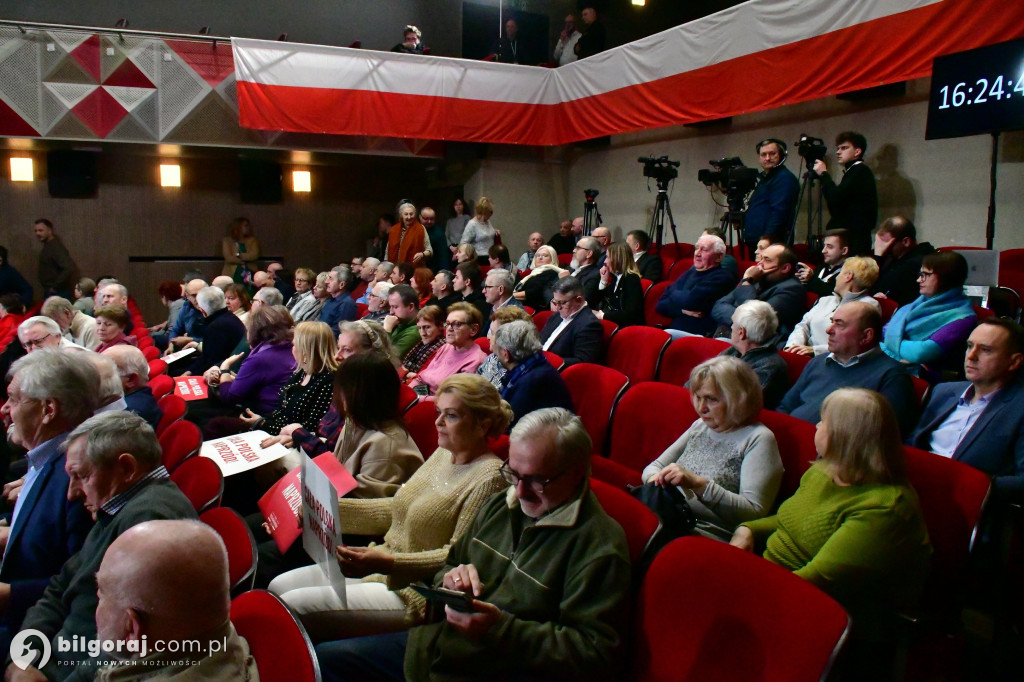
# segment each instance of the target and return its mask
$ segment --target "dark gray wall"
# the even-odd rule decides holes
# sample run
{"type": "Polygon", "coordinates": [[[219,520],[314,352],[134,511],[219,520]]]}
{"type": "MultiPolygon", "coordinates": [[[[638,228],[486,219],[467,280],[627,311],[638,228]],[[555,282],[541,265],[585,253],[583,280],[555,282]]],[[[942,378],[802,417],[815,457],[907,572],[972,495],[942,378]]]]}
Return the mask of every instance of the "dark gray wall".
{"type": "Polygon", "coordinates": [[[423,32],[424,41],[436,55],[461,56],[461,0],[240,0],[6,0],[0,7],[0,19],[111,27],[119,18],[128,17],[131,29],[192,33],[207,25],[213,35],[275,39],[285,31],[292,42],[346,46],[360,39],[364,48],[386,50],[401,41],[403,26],[408,23],[416,24],[423,32]]]}

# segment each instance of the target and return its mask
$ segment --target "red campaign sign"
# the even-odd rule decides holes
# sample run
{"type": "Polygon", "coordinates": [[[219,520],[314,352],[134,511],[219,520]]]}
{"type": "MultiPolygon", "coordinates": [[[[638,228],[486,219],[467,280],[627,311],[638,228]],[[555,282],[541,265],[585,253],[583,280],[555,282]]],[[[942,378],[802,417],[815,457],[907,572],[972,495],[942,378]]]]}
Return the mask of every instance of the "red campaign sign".
{"type": "Polygon", "coordinates": [[[208,398],[209,392],[208,387],[203,377],[191,377],[181,377],[175,379],[175,393],[185,400],[190,401],[208,398]]]}
{"type": "MultiPolygon", "coordinates": [[[[284,554],[302,533],[302,528],[298,521],[299,511],[302,504],[300,473],[301,467],[296,467],[283,477],[258,501],[258,505],[266,521],[266,525],[280,552],[284,554]]],[[[324,453],[312,459],[327,476],[341,498],[357,487],[358,483],[332,453],[324,453]]]]}

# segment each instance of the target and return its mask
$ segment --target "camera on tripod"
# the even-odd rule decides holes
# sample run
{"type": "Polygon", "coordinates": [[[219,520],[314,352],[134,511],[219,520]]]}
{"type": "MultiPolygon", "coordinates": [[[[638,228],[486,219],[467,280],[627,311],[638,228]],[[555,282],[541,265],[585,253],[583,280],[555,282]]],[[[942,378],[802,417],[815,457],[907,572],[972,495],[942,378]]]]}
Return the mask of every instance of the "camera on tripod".
{"type": "Polygon", "coordinates": [[[823,160],[828,151],[827,145],[822,139],[802,134],[799,140],[795,142],[799,154],[805,161],[807,169],[810,170],[816,161],[823,160]]]}
{"type": "Polygon", "coordinates": [[[651,156],[638,158],[638,162],[644,164],[643,173],[644,177],[654,178],[659,184],[666,183],[678,177],[678,171],[676,170],[680,165],[680,161],[670,161],[666,155],[658,158],[651,156]]]}
{"type": "Polygon", "coordinates": [[[586,202],[594,202],[596,198],[599,194],[599,190],[595,189],[585,189],[584,192],[586,202]]]}
{"type": "Polygon", "coordinates": [[[698,171],[698,180],[707,186],[717,185],[724,189],[729,196],[744,195],[753,190],[757,183],[757,171],[752,168],[745,167],[739,157],[728,157],[720,159],[708,161],[715,170],[702,169],[698,171]]]}

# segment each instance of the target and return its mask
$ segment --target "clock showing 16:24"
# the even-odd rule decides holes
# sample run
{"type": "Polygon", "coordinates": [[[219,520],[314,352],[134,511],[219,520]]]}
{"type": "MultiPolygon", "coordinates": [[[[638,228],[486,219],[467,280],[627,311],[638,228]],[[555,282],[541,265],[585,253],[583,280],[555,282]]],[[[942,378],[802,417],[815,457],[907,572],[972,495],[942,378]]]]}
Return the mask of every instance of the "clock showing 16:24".
{"type": "Polygon", "coordinates": [[[935,139],[1020,129],[1024,129],[1024,38],[939,57],[934,60],[929,105],[926,139],[935,139]]]}

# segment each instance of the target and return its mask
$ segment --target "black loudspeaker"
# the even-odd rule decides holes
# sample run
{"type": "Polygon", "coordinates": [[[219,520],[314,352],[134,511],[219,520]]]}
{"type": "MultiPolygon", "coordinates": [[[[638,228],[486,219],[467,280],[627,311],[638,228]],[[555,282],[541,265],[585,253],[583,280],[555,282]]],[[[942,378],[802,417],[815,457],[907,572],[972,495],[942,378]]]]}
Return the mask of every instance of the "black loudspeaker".
{"type": "Polygon", "coordinates": [[[282,202],[283,188],[282,169],[280,164],[268,161],[248,159],[239,159],[240,177],[240,194],[242,203],[249,204],[273,204],[282,202]]]}
{"type": "Polygon", "coordinates": [[[97,169],[97,154],[92,152],[65,150],[47,152],[48,191],[52,198],[95,198],[98,192],[97,169]]]}

